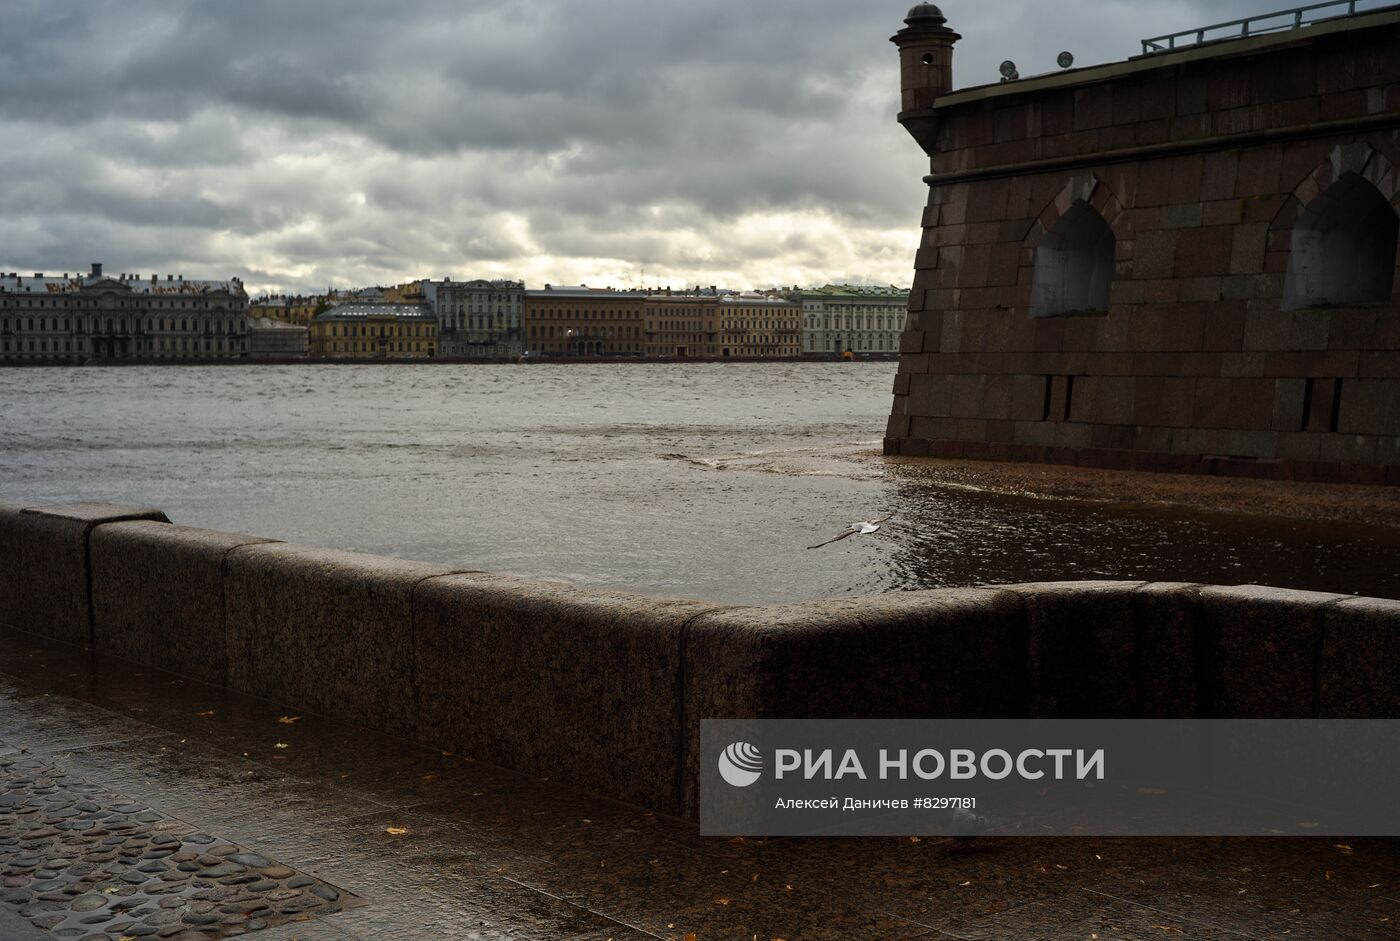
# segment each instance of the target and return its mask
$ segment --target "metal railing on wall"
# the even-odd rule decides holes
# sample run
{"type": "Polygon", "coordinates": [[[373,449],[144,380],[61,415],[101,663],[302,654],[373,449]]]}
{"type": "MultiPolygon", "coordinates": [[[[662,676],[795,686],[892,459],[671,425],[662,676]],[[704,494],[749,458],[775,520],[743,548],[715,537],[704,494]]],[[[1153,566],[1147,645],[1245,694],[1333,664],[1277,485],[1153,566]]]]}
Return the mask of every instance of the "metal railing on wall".
{"type": "Polygon", "coordinates": [[[1210,42],[1290,30],[1332,19],[1351,16],[1394,5],[1394,0],[1330,0],[1323,2],[1231,21],[1141,40],[1143,55],[1153,54],[1210,42]]]}

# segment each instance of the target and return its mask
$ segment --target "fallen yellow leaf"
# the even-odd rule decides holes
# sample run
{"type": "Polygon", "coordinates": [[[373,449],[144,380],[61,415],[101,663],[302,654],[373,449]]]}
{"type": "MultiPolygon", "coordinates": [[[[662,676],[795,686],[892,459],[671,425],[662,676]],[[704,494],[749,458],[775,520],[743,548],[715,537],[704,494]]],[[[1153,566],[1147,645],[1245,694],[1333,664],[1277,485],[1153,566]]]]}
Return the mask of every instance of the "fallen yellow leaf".
{"type": "Polygon", "coordinates": [[[728,906],[731,900],[726,897],[716,897],[715,900],[716,903],[723,906],[728,906]]]}
{"type": "Polygon", "coordinates": [[[392,835],[402,835],[407,833],[408,829],[405,827],[395,827],[391,826],[386,828],[385,832],[392,835]]]}
{"type": "Polygon", "coordinates": [[[1353,853],[1353,849],[1350,845],[1338,843],[1340,844],[1334,844],[1334,847],[1340,850],[1344,855],[1350,855],[1353,853]]]}
{"type": "Polygon", "coordinates": [[[913,844],[918,844],[922,842],[919,836],[915,835],[909,837],[909,841],[913,844]]]}
{"type": "Polygon", "coordinates": [[[273,746],[277,749],[285,749],[289,747],[288,743],[278,742],[273,746]]]}
{"type": "Polygon", "coordinates": [[[277,721],[282,724],[290,725],[300,720],[301,716],[289,716],[285,715],[280,717],[277,721]]]}
{"type": "Polygon", "coordinates": [[[215,710],[211,709],[206,711],[196,713],[197,716],[202,717],[207,717],[215,715],[215,710]]]}
{"type": "Polygon", "coordinates": [[[695,932],[691,932],[686,934],[683,941],[698,941],[697,936],[695,932]]]}
{"type": "Polygon", "coordinates": [[[970,880],[960,883],[960,887],[964,887],[969,886],[972,884],[970,880]]]}

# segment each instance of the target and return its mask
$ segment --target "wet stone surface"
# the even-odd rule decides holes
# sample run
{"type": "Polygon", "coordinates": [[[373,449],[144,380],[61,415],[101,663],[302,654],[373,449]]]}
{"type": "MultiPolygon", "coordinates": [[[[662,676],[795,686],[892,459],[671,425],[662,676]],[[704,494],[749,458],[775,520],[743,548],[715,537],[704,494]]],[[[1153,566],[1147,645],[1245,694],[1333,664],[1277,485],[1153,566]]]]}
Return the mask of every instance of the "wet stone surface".
{"type": "Polygon", "coordinates": [[[99,786],[69,777],[62,768],[23,749],[0,742],[0,903],[58,938],[93,941],[147,938],[210,941],[336,912],[358,900],[338,889],[248,849],[116,795],[99,786]]]}

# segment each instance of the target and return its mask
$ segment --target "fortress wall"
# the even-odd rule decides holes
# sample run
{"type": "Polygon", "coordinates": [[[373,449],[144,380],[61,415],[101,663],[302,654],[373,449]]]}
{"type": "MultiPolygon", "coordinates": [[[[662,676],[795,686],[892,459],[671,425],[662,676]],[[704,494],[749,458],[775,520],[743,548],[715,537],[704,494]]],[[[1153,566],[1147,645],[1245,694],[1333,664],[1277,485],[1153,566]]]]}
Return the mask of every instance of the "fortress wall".
{"type": "Polygon", "coordinates": [[[1296,223],[1343,176],[1356,173],[1400,213],[1400,12],[1393,11],[1325,26],[944,95],[930,110],[900,116],[931,153],[930,191],[885,447],[889,454],[1023,460],[1129,469],[1236,474],[1274,478],[1400,483],[1400,252],[1389,261],[1390,300],[1289,309],[1287,276],[1296,223]],[[1104,312],[1034,315],[1036,255],[1077,200],[1090,205],[1114,235],[1109,301],[1104,312]]]}
{"type": "Polygon", "coordinates": [[[1400,602],[1247,586],[1224,587],[1132,582],[1067,582],[924,591],[766,607],[729,607],[489,575],[355,553],[316,549],[172,525],[158,510],[91,504],[35,507],[0,505],[0,621],[13,628],[100,650],[141,665],[270,699],[295,712],[316,712],[672,814],[695,816],[699,720],[742,717],[1400,717],[1400,669],[1390,655],[1400,634],[1400,602]]]}

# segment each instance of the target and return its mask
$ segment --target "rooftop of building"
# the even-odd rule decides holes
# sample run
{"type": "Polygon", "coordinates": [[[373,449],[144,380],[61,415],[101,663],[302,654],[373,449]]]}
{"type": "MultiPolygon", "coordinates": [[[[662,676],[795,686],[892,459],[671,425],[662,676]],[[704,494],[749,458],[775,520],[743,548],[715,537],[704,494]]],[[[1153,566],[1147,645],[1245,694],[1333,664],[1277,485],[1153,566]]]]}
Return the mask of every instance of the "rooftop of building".
{"type": "Polygon", "coordinates": [[[907,299],[911,288],[892,285],[859,285],[843,283],[837,284],[832,283],[819,287],[798,289],[794,292],[806,296],[878,298],[907,299]]]}
{"type": "Polygon", "coordinates": [[[315,322],[357,320],[363,320],[379,318],[398,319],[436,320],[436,316],[430,305],[417,303],[369,302],[360,302],[356,301],[338,305],[323,311],[314,318],[315,322]]]}
{"type": "Polygon", "coordinates": [[[1144,52],[1119,61],[1005,79],[999,82],[958,88],[936,100],[935,110],[982,100],[1108,81],[1130,75],[1211,59],[1246,56],[1327,36],[1400,23],[1400,5],[1388,0],[1333,0],[1190,29],[1178,33],[1141,40],[1144,52]]]}
{"type": "Polygon", "coordinates": [[[188,279],[183,275],[167,275],[163,278],[154,274],[148,278],[135,274],[104,275],[99,264],[88,274],[71,274],[51,275],[40,272],[29,275],[14,272],[0,273],[0,292],[38,294],[60,294],[74,292],[105,281],[118,283],[135,293],[158,295],[195,295],[217,293],[239,294],[245,291],[239,278],[221,279],[188,279]]]}
{"type": "Polygon", "coordinates": [[[754,292],[745,292],[741,294],[724,296],[720,298],[720,303],[746,306],[761,305],[784,306],[796,306],[795,302],[779,296],[761,294],[754,292]]]}
{"type": "Polygon", "coordinates": [[[524,289],[523,281],[508,279],[480,279],[456,280],[448,277],[437,281],[423,281],[424,288],[430,285],[438,287],[475,288],[483,287],[497,289],[524,289]]]}
{"type": "Polygon", "coordinates": [[[558,298],[601,299],[639,299],[647,296],[646,292],[639,290],[622,290],[611,288],[591,288],[586,285],[553,285],[547,284],[544,289],[532,289],[524,291],[527,296],[543,299],[558,298]]]}

